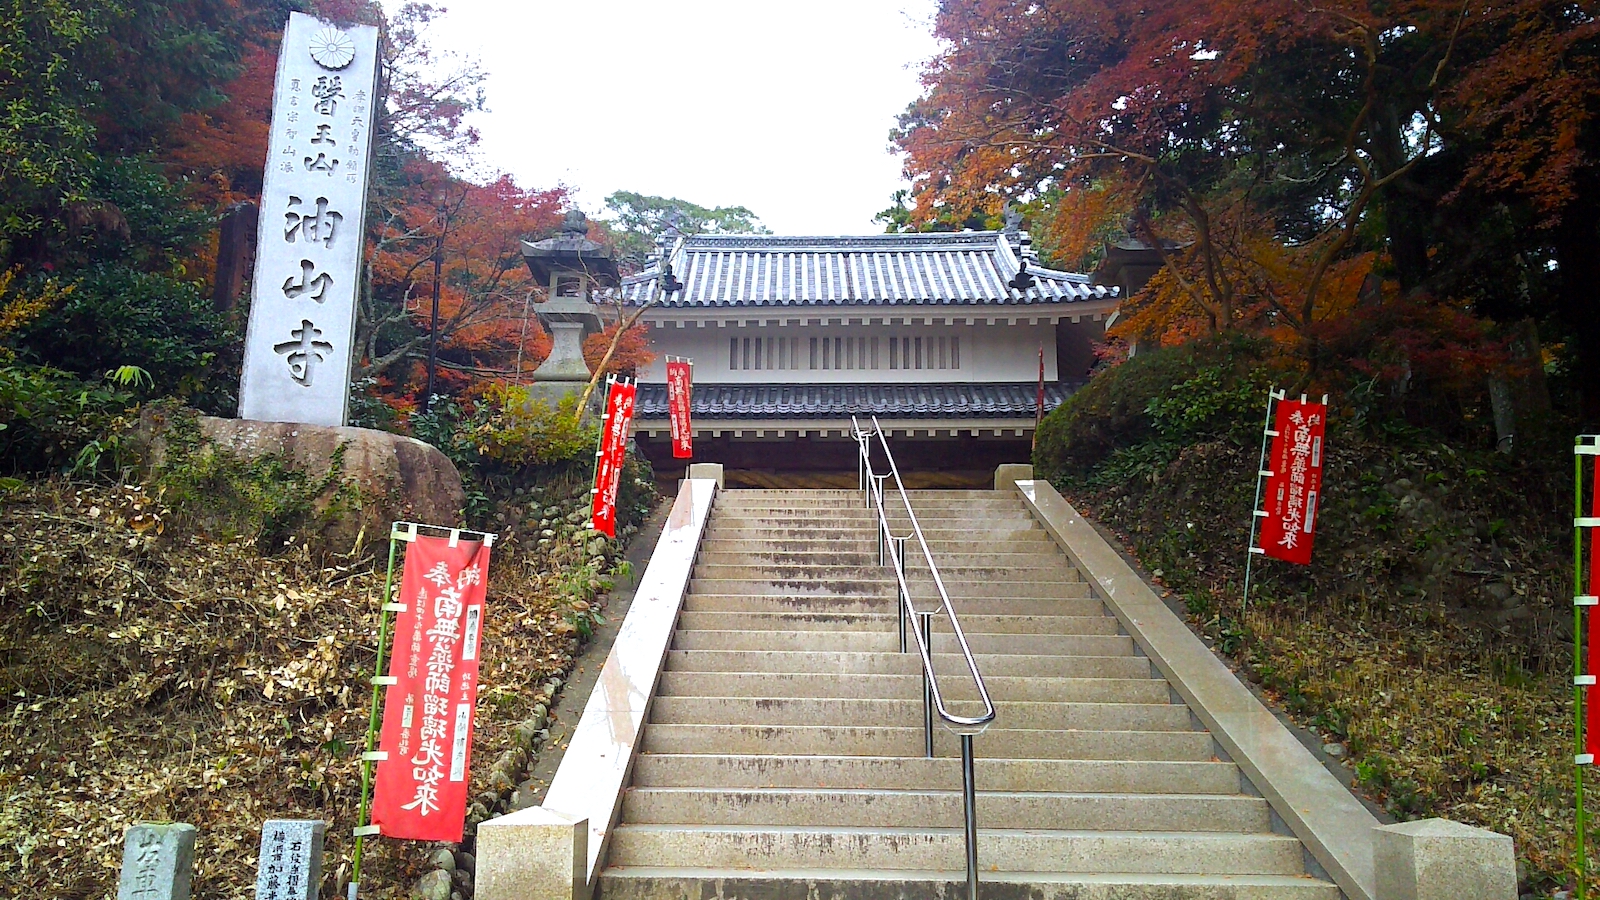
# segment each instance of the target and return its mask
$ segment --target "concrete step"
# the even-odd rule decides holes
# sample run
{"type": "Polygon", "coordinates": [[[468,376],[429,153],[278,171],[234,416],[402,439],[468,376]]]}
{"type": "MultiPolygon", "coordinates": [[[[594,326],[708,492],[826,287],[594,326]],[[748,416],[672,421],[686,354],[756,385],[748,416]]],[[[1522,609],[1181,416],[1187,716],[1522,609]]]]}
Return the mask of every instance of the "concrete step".
{"type": "MultiPolygon", "coordinates": [[[[695,578],[712,579],[836,582],[840,581],[893,583],[893,573],[887,566],[838,564],[829,560],[800,564],[767,563],[726,564],[702,562],[695,565],[695,578]]],[[[1035,583],[1076,582],[1082,577],[1069,567],[1045,567],[1017,569],[994,565],[947,565],[941,562],[938,569],[946,583],[969,581],[1012,583],[1035,583]]],[[[907,573],[908,581],[927,580],[927,572],[913,569],[907,573]]]]}
{"type": "MultiPolygon", "coordinates": [[[[797,510],[793,511],[770,511],[727,514],[721,520],[712,519],[712,525],[750,528],[821,527],[838,530],[854,529],[873,533],[877,528],[880,519],[875,512],[843,513],[797,510]]],[[[983,528],[987,530],[1029,530],[1042,528],[1026,511],[970,510],[952,510],[917,512],[915,520],[925,536],[931,533],[953,531],[968,527],[983,528]]],[[[885,516],[896,533],[909,533],[912,516],[891,511],[885,516]]]]}
{"type": "MultiPolygon", "coordinates": [[[[710,538],[701,543],[700,553],[757,553],[764,554],[803,553],[816,554],[853,553],[866,554],[876,565],[877,550],[870,532],[858,538],[798,539],[761,540],[710,538]]],[[[962,539],[958,540],[936,541],[930,539],[928,546],[938,560],[946,554],[981,553],[1036,554],[1042,559],[1058,563],[1064,556],[1045,546],[1043,540],[1030,537],[1000,541],[962,539]]],[[[913,540],[907,544],[909,557],[920,558],[920,551],[913,540]]]]}
{"type": "MultiPolygon", "coordinates": [[[[684,611],[679,618],[679,628],[685,630],[823,631],[887,632],[898,634],[899,618],[894,612],[870,613],[846,613],[827,611],[767,612],[712,612],[684,611]]],[[[966,612],[957,607],[962,629],[968,634],[1118,634],[1121,627],[1115,618],[1103,615],[1081,616],[1051,615],[984,615],[966,612]]],[[[949,617],[937,612],[932,623],[935,633],[951,631],[949,617]]]]}
{"type": "MultiPolygon", "coordinates": [[[[788,510],[771,509],[727,510],[714,516],[717,524],[813,525],[827,525],[838,528],[852,527],[870,530],[877,524],[877,512],[866,510],[799,509],[788,510]]],[[[914,516],[922,529],[949,529],[956,523],[988,523],[992,525],[1032,526],[1035,520],[1023,509],[952,508],[937,510],[918,510],[914,516]]],[[[890,510],[884,516],[896,527],[909,524],[911,517],[902,510],[890,510]]]]}
{"type": "MultiPolygon", "coordinates": [[[[741,535],[759,538],[801,540],[872,539],[877,531],[875,519],[851,525],[821,525],[815,520],[769,525],[744,523],[734,519],[719,521],[713,519],[707,526],[706,535],[707,539],[722,539],[730,535],[741,535]]],[[[993,537],[999,535],[1048,539],[1048,534],[1032,522],[1008,521],[997,522],[975,521],[952,527],[936,526],[919,522],[925,539],[931,541],[957,539],[967,536],[993,537]]],[[[896,534],[908,534],[910,529],[900,527],[904,523],[894,522],[896,534]]]]}
{"type": "MultiPolygon", "coordinates": [[[[941,725],[934,730],[934,758],[923,758],[923,677],[918,654],[900,652],[894,574],[878,561],[877,516],[855,491],[720,491],[650,710],[597,895],[606,900],[895,900],[964,896],[958,739],[941,725]]],[[[1297,839],[1274,833],[1267,801],[1247,793],[1238,767],[1219,759],[1216,745],[1013,492],[911,492],[910,503],[997,707],[997,721],[976,738],[981,897],[991,900],[1339,900],[1337,887],[1305,874],[1305,854],[1297,839]]],[[[946,702],[957,715],[977,713],[977,691],[942,613],[935,616],[934,665],[946,702]]],[[[914,541],[907,573],[913,606],[935,608],[938,593],[914,541]]],[[[893,491],[884,510],[893,534],[908,533],[912,520],[893,491]]]]}
{"type": "MultiPolygon", "coordinates": [[[[846,787],[880,790],[960,790],[960,769],[945,758],[846,756],[799,756],[643,753],[636,760],[634,785],[641,787],[682,787],[763,788],[846,787]]],[[[1018,760],[980,756],[975,761],[975,781],[983,790],[1142,793],[1238,794],[1242,782],[1235,764],[1220,761],[1040,759],[1018,760]]]]}
{"type": "MultiPolygon", "coordinates": [[[[707,697],[661,696],[651,705],[651,724],[729,724],[763,726],[847,726],[866,723],[891,727],[920,727],[923,721],[923,703],[919,691],[900,699],[880,699],[793,697],[707,697]]],[[[1062,730],[1145,732],[1193,730],[1194,726],[1188,707],[1164,701],[1155,704],[1010,701],[995,699],[997,715],[993,728],[1009,730],[1062,730]]],[[[963,715],[966,711],[952,708],[952,712],[963,715]]],[[[973,704],[972,715],[981,712],[973,704]]]]}
{"type": "MultiPolygon", "coordinates": [[[[814,508],[856,511],[867,511],[871,509],[864,493],[840,501],[836,499],[756,500],[745,498],[718,498],[713,512],[739,509],[768,509],[785,510],[814,508]]],[[[1026,511],[1020,496],[1003,496],[990,493],[967,498],[927,498],[911,497],[910,507],[919,512],[927,510],[983,508],[1026,511]]],[[[907,504],[892,487],[881,499],[885,509],[892,512],[903,512],[907,504]]]]}
{"type": "MultiPolygon", "coordinates": [[[[675,649],[668,652],[666,667],[668,671],[872,674],[920,675],[921,664],[915,653],[883,652],[833,652],[809,650],[781,651],[751,650],[702,650],[688,651],[675,649]]],[[[1050,656],[1013,655],[979,657],[980,670],[986,679],[994,677],[1033,677],[1143,679],[1152,677],[1152,669],[1148,658],[1131,655],[1109,656],[1050,656]]],[[[935,671],[954,675],[965,671],[965,663],[959,655],[935,654],[935,671]]]]}
{"type": "MultiPolygon", "coordinates": [[[[842,501],[834,498],[790,501],[751,498],[719,497],[715,503],[714,514],[726,514],[747,511],[782,511],[805,510],[851,512],[871,512],[864,499],[860,496],[842,501]]],[[[917,513],[976,509],[1026,512],[1025,508],[1019,498],[976,497],[968,499],[934,499],[912,498],[911,506],[917,513]]],[[[883,503],[889,512],[904,513],[904,504],[892,491],[883,503]]]]}
{"type": "MultiPolygon", "coordinates": [[[[958,870],[964,868],[964,842],[959,828],[939,829],[885,828],[818,828],[791,826],[703,826],[623,824],[612,832],[610,862],[614,866],[663,866],[685,861],[716,868],[814,868],[958,870]]],[[[1047,859],[1054,871],[1082,873],[1241,874],[1303,874],[1302,848],[1295,838],[1269,834],[1175,833],[1161,832],[1030,831],[979,827],[978,860],[980,871],[1029,871],[1047,859]]]]}
{"type": "MultiPolygon", "coordinates": [[[[677,900],[681,898],[717,898],[721,900],[785,900],[790,897],[823,898],[830,900],[907,900],[911,898],[951,898],[967,896],[963,873],[950,871],[813,869],[669,867],[636,866],[601,871],[597,892],[598,900],[677,900]]],[[[979,900],[1276,900],[1340,900],[1342,894],[1333,883],[1296,875],[1229,875],[1107,874],[985,871],[980,874],[979,900]]]]}
{"type": "MultiPolygon", "coordinates": [[[[762,596],[692,593],[687,596],[683,607],[686,612],[752,612],[877,613],[893,616],[896,600],[889,594],[879,597],[857,596],[762,596]]],[[[1041,616],[1091,616],[1108,615],[1101,600],[1086,597],[1033,600],[952,598],[965,626],[968,616],[997,615],[1041,616]]]]}
{"type": "MultiPolygon", "coordinates": [[[[690,591],[696,593],[757,596],[814,596],[830,598],[872,596],[887,598],[892,604],[897,586],[892,580],[876,579],[870,581],[842,579],[828,581],[775,579],[728,579],[703,577],[697,574],[690,582],[690,591]]],[[[943,579],[948,594],[957,605],[972,599],[1045,600],[1091,597],[1090,585],[1082,581],[1027,582],[970,581],[944,574],[943,579]]],[[[932,581],[925,578],[907,578],[914,600],[919,602],[939,596],[932,581]]]]}
{"type": "MultiPolygon", "coordinates": [[[[842,756],[921,756],[924,748],[923,727],[784,725],[683,724],[651,724],[644,729],[643,753],[703,753],[842,756]]],[[[1156,731],[1148,732],[1020,730],[992,728],[974,740],[979,757],[1017,759],[1182,760],[1199,762],[1215,759],[1214,743],[1208,733],[1195,731],[1156,731]]],[[[954,757],[960,755],[956,736],[935,726],[935,756],[954,757]]]]}
{"type": "MultiPolygon", "coordinates": [[[[863,507],[818,507],[770,508],[751,507],[747,508],[718,508],[713,510],[712,517],[724,520],[742,520],[766,518],[798,519],[810,516],[812,519],[863,522],[876,521],[877,511],[863,507]]],[[[983,519],[1014,521],[1032,521],[1031,515],[1022,505],[980,506],[951,505],[946,507],[914,510],[918,520],[983,519]]],[[[903,520],[909,518],[904,509],[895,504],[886,509],[884,514],[892,520],[903,520]]]]}
{"type": "MultiPolygon", "coordinates": [[[[734,525],[741,528],[808,529],[824,529],[874,531],[878,521],[876,515],[865,513],[859,516],[820,511],[810,513],[799,511],[791,513],[774,511],[744,514],[729,514],[712,521],[717,526],[734,525]]],[[[924,531],[951,531],[970,526],[993,530],[1014,530],[1034,527],[1034,521],[1024,513],[993,515],[974,514],[964,515],[953,513],[945,514],[917,515],[917,526],[924,531]]],[[[909,533],[911,520],[902,514],[887,516],[891,528],[897,533],[909,533]]]]}
{"type": "MultiPolygon", "coordinates": [[[[842,827],[902,827],[925,823],[951,824],[963,821],[962,793],[955,790],[906,790],[889,792],[867,789],[767,788],[763,789],[633,788],[625,796],[623,819],[633,824],[665,824],[842,827]]],[[[1064,792],[1003,792],[980,790],[975,797],[979,822],[1014,829],[1051,829],[1077,831],[1270,832],[1271,826],[1266,800],[1242,795],[1074,793],[1064,792]]]]}
{"type": "MultiPolygon", "coordinates": [[[[745,489],[733,489],[719,492],[716,501],[718,505],[755,504],[790,505],[825,504],[865,504],[867,494],[864,488],[839,492],[813,493],[808,491],[768,492],[745,489]]],[[[1020,497],[1013,492],[984,490],[942,493],[931,493],[909,489],[905,494],[913,506],[958,501],[1006,503],[1020,505],[1020,497]]],[[[902,503],[902,495],[892,479],[885,482],[886,502],[902,503]]]]}
{"type": "MultiPolygon", "coordinates": [[[[777,488],[733,488],[719,493],[718,497],[749,498],[766,496],[775,498],[850,497],[860,498],[863,494],[863,488],[853,485],[847,488],[823,489],[777,488]]],[[[1008,489],[999,491],[984,488],[976,489],[909,489],[905,492],[914,500],[969,497],[1015,497],[1014,492],[1008,489]]],[[[898,495],[898,489],[891,479],[887,484],[890,492],[898,495]]]]}
{"type": "Polygon", "coordinates": [[[860,496],[862,490],[858,487],[845,488],[818,489],[806,488],[730,488],[718,491],[718,497],[743,497],[764,496],[791,497],[826,496],[860,496]]]}
{"type": "MultiPolygon", "coordinates": [[[[662,674],[657,690],[657,697],[872,698],[921,696],[922,682],[920,674],[843,675],[834,673],[718,672],[667,671],[662,674]]],[[[985,674],[985,683],[995,703],[1027,702],[1170,703],[1171,690],[1163,679],[996,677],[985,674]]],[[[953,678],[941,681],[941,691],[952,700],[976,699],[976,692],[968,679],[953,678]]]]}
{"type": "MultiPolygon", "coordinates": [[[[691,651],[737,650],[825,652],[898,652],[898,636],[892,633],[814,631],[801,633],[773,631],[703,631],[681,630],[674,635],[671,649],[691,651]]],[[[1122,635],[1089,635],[967,634],[968,647],[977,655],[1070,656],[1132,656],[1133,639],[1122,635]]],[[[937,653],[959,653],[952,634],[935,634],[931,649],[937,653]]]]}
{"type": "MultiPolygon", "coordinates": [[[[703,546],[695,561],[703,565],[744,565],[809,567],[819,564],[879,569],[886,573],[891,569],[888,563],[879,563],[876,549],[870,543],[864,547],[838,548],[798,551],[749,548],[726,550],[715,545],[703,546]]],[[[1015,552],[1000,546],[982,550],[963,548],[953,550],[930,547],[934,560],[942,571],[973,567],[992,567],[1017,571],[1053,573],[1071,567],[1065,555],[1048,556],[1038,552],[1015,552]]],[[[907,568],[912,573],[928,571],[925,558],[914,543],[907,546],[907,568]]]]}
{"type": "MultiPolygon", "coordinates": [[[[770,498],[778,500],[796,499],[801,500],[836,498],[855,498],[858,502],[865,492],[862,488],[852,485],[852,487],[822,490],[774,488],[732,488],[718,493],[718,500],[746,500],[754,498],[770,498]]],[[[982,498],[1015,498],[1014,492],[983,489],[909,489],[905,492],[913,501],[945,499],[965,497],[982,498]]],[[[891,478],[886,483],[888,492],[893,496],[899,497],[899,491],[891,478]]]]}
{"type": "MultiPolygon", "coordinates": [[[[817,493],[801,491],[765,493],[743,489],[720,491],[716,499],[717,505],[762,504],[783,506],[815,504],[866,505],[868,495],[864,488],[839,492],[817,493]]],[[[902,504],[908,498],[913,507],[960,501],[1021,505],[1020,495],[1010,491],[979,490],[943,493],[932,493],[909,489],[902,494],[892,477],[884,483],[884,503],[902,504]]]]}

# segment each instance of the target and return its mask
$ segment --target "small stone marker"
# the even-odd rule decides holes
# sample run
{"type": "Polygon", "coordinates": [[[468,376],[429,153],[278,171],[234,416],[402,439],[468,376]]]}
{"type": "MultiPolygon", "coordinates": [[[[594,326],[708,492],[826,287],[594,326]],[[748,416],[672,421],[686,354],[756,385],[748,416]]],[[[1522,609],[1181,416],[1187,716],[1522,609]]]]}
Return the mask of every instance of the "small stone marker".
{"type": "Polygon", "coordinates": [[[268,820],[263,824],[256,893],[257,900],[316,900],[320,889],[321,871],[326,823],[318,820],[268,820]]]}
{"type": "Polygon", "coordinates": [[[117,896],[118,900],[189,900],[191,893],[191,880],[197,829],[192,825],[179,823],[157,824],[141,823],[129,827],[126,832],[123,862],[117,896]]]}

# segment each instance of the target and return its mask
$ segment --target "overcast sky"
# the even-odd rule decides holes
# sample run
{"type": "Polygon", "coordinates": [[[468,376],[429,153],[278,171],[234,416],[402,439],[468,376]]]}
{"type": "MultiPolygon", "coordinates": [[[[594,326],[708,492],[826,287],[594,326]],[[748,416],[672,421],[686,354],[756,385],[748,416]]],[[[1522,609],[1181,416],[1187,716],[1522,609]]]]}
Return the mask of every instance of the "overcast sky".
{"type": "Polygon", "coordinates": [[[882,231],[871,219],[902,185],[899,160],[888,151],[888,133],[897,115],[919,93],[919,66],[937,50],[930,26],[937,0],[817,0],[783,4],[760,0],[568,0],[443,0],[449,11],[429,29],[434,47],[477,57],[486,73],[489,111],[473,121],[482,133],[481,165],[512,173],[524,187],[569,186],[579,206],[594,215],[614,189],[677,197],[706,206],[745,205],[779,234],[850,234],[882,231]]]}

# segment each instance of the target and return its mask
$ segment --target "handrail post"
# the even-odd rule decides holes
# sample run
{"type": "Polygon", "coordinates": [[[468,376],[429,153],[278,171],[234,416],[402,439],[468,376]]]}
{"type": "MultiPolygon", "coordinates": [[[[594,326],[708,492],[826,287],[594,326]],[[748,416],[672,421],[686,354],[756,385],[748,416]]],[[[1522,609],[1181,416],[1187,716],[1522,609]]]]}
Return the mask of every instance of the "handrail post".
{"type": "Polygon", "coordinates": [[[871,509],[877,509],[882,507],[884,490],[884,480],[888,475],[878,475],[874,473],[869,463],[864,465],[867,483],[866,506],[871,509]]]}
{"type": "Polygon", "coordinates": [[[884,482],[887,478],[887,474],[881,476],[868,473],[873,483],[871,496],[874,502],[874,511],[880,514],[875,517],[878,537],[878,564],[883,565],[887,564],[886,556],[887,546],[890,536],[886,529],[886,516],[883,512],[883,503],[886,490],[884,482]]]}
{"type": "Polygon", "coordinates": [[[895,568],[897,573],[896,586],[900,652],[908,652],[907,633],[907,622],[909,606],[909,599],[905,587],[905,558],[907,537],[892,537],[895,568]]]}
{"type": "Polygon", "coordinates": [[[964,813],[964,828],[968,900],[978,900],[977,853],[977,821],[975,805],[975,768],[973,734],[963,732],[960,736],[964,813]]]}
{"type": "Polygon", "coordinates": [[[864,492],[869,491],[868,477],[870,470],[870,435],[862,429],[856,417],[852,415],[852,433],[858,444],[858,488],[864,492]]]}
{"type": "MultiPolygon", "coordinates": [[[[932,759],[934,755],[933,737],[934,733],[934,706],[932,674],[926,666],[923,670],[925,745],[925,756],[932,759]]],[[[920,620],[920,628],[923,638],[923,644],[927,649],[930,660],[933,654],[932,621],[933,612],[929,611],[917,613],[920,620]]]]}

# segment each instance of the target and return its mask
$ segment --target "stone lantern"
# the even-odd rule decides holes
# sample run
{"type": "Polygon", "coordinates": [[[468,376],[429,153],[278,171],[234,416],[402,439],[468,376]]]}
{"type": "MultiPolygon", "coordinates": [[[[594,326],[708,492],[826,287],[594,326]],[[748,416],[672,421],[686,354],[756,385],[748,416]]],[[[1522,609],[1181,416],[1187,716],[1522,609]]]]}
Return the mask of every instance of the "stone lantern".
{"type": "Polygon", "coordinates": [[[583,339],[601,329],[601,320],[592,298],[596,287],[617,285],[618,266],[608,250],[587,238],[590,225],[584,213],[574,209],[566,215],[560,235],[543,241],[522,243],[523,256],[534,278],[547,289],[547,299],[535,307],[540,323],[552,334],[553,343],[550,355],[532,375],[532,394],[555,402],[567,394],[581,389],[592,376],[581,354],[583,339]]]}

